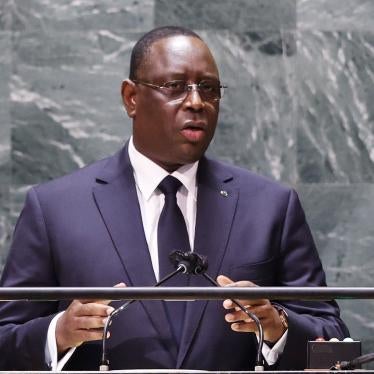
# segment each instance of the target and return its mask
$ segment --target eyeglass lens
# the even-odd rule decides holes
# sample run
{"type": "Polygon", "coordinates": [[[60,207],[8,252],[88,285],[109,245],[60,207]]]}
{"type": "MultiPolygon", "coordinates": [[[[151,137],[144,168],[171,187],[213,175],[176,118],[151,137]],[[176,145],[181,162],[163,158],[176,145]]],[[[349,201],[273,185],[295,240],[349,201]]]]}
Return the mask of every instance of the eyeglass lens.
{"type": "Polygon", "coordinates": [[[179,80],[166,82],[162,87],[164,91],[168,96],[174,98],[178,98],[187,95],[188,91],[192,90],[195,86],[198,91],[200,96],[205,100],[217,100],[221,98],[223,94],[223,87],[221,86],[219,81],[211,80],[206,80],[202,81],[197,84],[189,84],[185,81],[179,80]]]}

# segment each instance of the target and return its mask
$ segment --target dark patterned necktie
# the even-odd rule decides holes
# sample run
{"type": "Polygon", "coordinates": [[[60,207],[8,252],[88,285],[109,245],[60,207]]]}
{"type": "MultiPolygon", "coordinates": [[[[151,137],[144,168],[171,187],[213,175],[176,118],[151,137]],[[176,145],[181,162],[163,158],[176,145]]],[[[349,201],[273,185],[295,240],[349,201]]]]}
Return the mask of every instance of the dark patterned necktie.
{"type": "MultiPolygon", "coordinates": [[[[169,259],[169,255],[173,250],[190,251],[189,239],[185,221],[182,213],[177,203],[176,194],[182,183],[177,179],[169,175],[162,180],[158,187],[161,192],[165,195],[165,203],[158,222],[158,246],[159,268],[159,280],[168,274],[175,270],[169,259]]],[[[186,302],[178,301],[165,302],[168,315],[177,343],[179,344],[183,327],[186,302]]],[[[165,284],[171,286],[187,286],[188,282],[188,277],[184,274],[178,274],[165,284]]]]}

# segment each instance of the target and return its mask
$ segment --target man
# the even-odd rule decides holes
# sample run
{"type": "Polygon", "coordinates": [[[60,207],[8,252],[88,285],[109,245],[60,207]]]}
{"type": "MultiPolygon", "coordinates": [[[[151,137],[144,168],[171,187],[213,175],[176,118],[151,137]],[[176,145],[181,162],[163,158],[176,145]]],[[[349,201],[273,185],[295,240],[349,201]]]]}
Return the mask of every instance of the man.
{"type": "MultiPolygon", "coordinates": [[[[191,249],[208,257],[210,272],[222,286],[272,285],[277,286],[325,286],[325,276],[299,201],[294,191],[246,171],[208,159],[204,154],[215,132],[222,89],[217,66],[207,45],[193,31],[175,27],[163,27],[152,31],[141,38],[133,49],[129,78],[122,83],[122,97],[127,113],[133,119],[133,136],[123,149],[115,155],[62,178],[31,189],[18,222],[8,260],[2,278],[2,286],[151,286],[164,275],[167,253],[173,249],[191,249]],[[177,197],[173,213],[182,217],[184,234],[176,235],[176,242],[185,234],[184,248],[170,248],[159,243],[166,230],[178,220],[174,217],[168,225],[160,224],[177,197]],[[171,199],[162,185],[165,179],[179,184],[171,199]]],[[[154,301],[135,303],[113,321],[108,346],[111,369],[152,368],[176,368],[218,370],[248,370],[253,368],[257,342],[254,322],[228,301],[201,301],[185,303],[154,301]]],[[[50,367],[79,370],[98,370],[102,329],[107,317],[120,304],[103,301],[74,300],[70,302],[39,303],[9,302],[0,306],[0,369],[36,370],[50,367]]],[[[263,352],[268,364],[283,369],[301,369],[305,367],[306,341],[318,337],[345,337],[349,333],[340,318],[337,305],[332,302],[284,302],[281,307],[266,300],[245,300],[241,302],[259,317],[263,325],[266,342],[263,352]]],[[[204,278],[195,276],[189,279],[190,286],[208,286],[204,278]]],[[[173,285],[185,285],[186,277],[181,275],[173,285]]]]}

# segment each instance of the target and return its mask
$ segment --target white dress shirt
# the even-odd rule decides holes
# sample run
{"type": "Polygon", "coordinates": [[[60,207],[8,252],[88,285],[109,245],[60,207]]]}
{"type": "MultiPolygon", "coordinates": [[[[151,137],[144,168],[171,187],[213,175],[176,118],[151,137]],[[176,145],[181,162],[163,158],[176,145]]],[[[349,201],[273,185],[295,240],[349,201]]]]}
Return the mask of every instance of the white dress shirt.
{"type": "MultiPolygon", "coordinates": [[[[134,172],[136,187],[144,230],[156,279],[159,280],[159,272],[157,234],[158,221],[164,205],[165,197],[163,193],[157,189],[159,184],[169,173],[165,170],[136,150],[131,137],[129,144],[129,156],[134,172]]],[[[179,180],[182,184],[176,195],[177,197],[177,203],[185,219],[188,233],[191,250],[193,250],[194,244],[196,213],[197,189],[196,176],[198,165],[198,161],[192,164],[185,165],[170,174],[179,180]]]]}
{"type": "MultiPolygon", "coordinates": [[[[156,279],[159,280],[159,271],[157,238],[157,230],[158,222],[164,203],[164,194],[160,192],[157,188],[159,184],[169,173],[151,160],[136,150],[131,136],[129,143],[128,151],[131,164],[133,168],[137,194],[140,208],[144,231],[149,250],[153,268],[156,279]]],[[[198,165],[198,161],[192,164],[185,165],[171,174],[183,184],[177,193],[177,202],[185,219],[190,243],[191,251],[194,247],[196,215],[197,187],[196,177],[198,165]]],[[[57,348],[55,334],[56,322],[63,312],[54,317],[49,327],[45,351],[46,353],[46,361],[54,371],[61,371],[63,367],[74,352],[75,348],[70,349],[58,362],[57,348]]],[[[278,359],[279,355],[283,352],[286,341],[287,330],[279,341],[271,349],[264,343],[262,352],[264,357],[269,365],[274,364],[278,359]]]]}

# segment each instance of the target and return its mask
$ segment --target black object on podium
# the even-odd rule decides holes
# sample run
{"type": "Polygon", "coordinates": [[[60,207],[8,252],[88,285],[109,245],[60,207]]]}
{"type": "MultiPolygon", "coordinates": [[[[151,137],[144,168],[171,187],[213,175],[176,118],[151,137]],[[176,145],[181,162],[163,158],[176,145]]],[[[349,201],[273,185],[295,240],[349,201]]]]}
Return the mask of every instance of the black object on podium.
{"type": "Polygon", "coordinates": [[[336,363],[344,361],[350,361],[360,356],[361,354],[361,341],[309,341],[307,347],[307,369],[330,369],[335,366],[336,363]]]}

